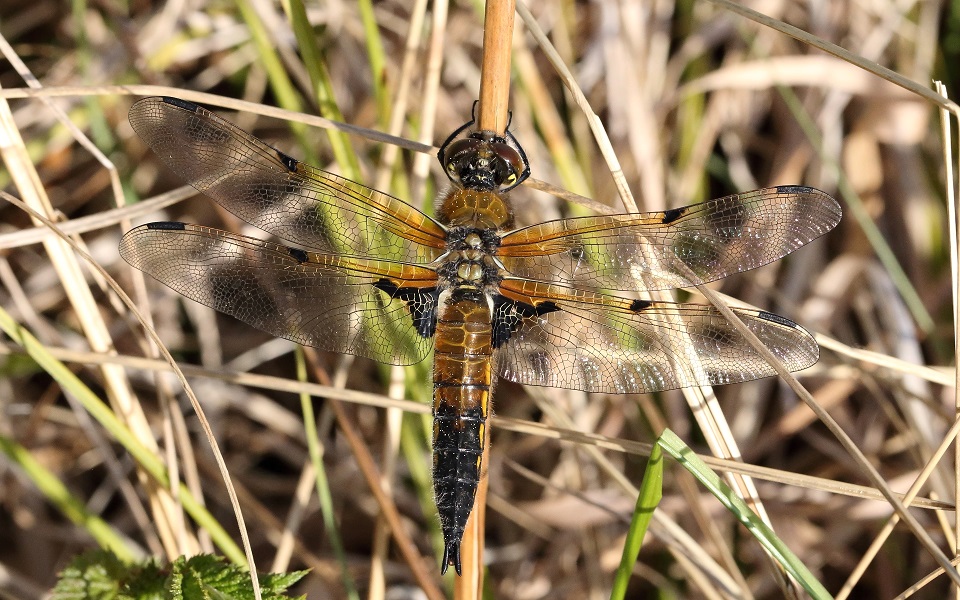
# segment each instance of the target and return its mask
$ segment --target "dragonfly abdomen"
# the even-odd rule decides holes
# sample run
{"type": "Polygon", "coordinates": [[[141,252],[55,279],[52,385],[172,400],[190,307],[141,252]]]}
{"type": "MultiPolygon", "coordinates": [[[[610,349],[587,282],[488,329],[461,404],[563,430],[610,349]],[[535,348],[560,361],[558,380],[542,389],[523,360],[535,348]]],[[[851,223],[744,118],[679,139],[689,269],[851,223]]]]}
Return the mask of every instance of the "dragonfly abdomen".
{"type": "Polygon", "coordinates": [[[491,389],[492,326],[490,308],[482,292],[472,287],[454,288],[438,312],[435,340],[436,346],[434,366],[434,465],[433,474],[435,495],[445,543],[442,571],[452,564],[459,575],[461,570],[460,544],[465,525],[473,506],[480,474],[482,450],[491,389]]]}

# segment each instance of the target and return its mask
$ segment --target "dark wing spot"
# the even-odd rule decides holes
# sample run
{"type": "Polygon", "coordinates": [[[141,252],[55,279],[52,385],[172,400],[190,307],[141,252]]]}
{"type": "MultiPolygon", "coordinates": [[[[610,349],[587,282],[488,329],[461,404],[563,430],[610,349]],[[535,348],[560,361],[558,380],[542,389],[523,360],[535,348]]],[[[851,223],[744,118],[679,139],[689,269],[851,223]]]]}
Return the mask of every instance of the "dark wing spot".
{"type": "Polygon", "coordinates": [[[728,242],[741,237],[743,229],[750,217],[747,207],[737,195],[718,199],[709,202],[709,209],[706,215],[706,221],[719,239],[728,242]]]}
{"type": "Polygon", "coordinates": [[[289,156],[278,150],[276,150],[278,157],[287,169],[292,172],[295,172],[297,168],[298,162],[297,160],[289,156]]]}
{"type": "Polygon", "coordinates": [[[177,98],[165,96],[161,98],[163,102],[177,107],[191,112],[196,112],[199,107],[197,104],[177,98]]]}
{"type": "Polygon", "coordinates": [[[524,320],[541,316],[560,309],[553,301],[546,301],[533,305],[511,300],[501,295],[496,295],[494,299],[492,343],[494,348],[498,348],[507,342],[510,338],[522,325],[524,320]]]}
{"type": "Polygon", "coordinates": [[[262,315],[277,314],[282,310],[276,303],[274,292],[265,286],[254,273],[246,272],[238,273],[230,264],[210,270],[208,284],[213,307],[240,320],[262,328],[262,315]]]}
{"type": "Polygon", "coordinates": [[[302,250],[292,247],[288,247],[289,255],[300,263],[304,263],[308,261],[308,257],[307,253],[302,250]]]}
{"type": "Polygon", "coordinates": [[[796,195],[805,195],[816,191],[815,189],[807,186],[789,185],[782,185],[775,188],[778,194],[793,196],[796,195]]]}
{"type": "Polygon", "coordinates": [[[391,298],[395,298],[397,293],[400,288],[394,283],[387,279],[382,279],[372,285],[376,288],[388,294],[391,298]]]}
{"type": "Polygon", "coordinates": [[[638,299],[634,299],[630,306],[630,310],[633,312],[641,312],[649,307],[652,303],[648,301],[638,299]]]}
{"type": "Polygon", "coordinates": [[[764,319],[787,327],[798,328],[800,327],[795,322],[780,315],[764,311],[760,311],[757,316],[762,319],[764,319]]]}
{"type": "Polygon", "coordinates": [[[147,228],[153,230],[185,230],[185,224],[182,222],[162,221],[164,222],[153,222],[146,225],[147,228]]]}
{"type": "Polygon", "coordinates": [[[680,260],[699,277],[709,277],[713,273],[721,259],[722,248],[710,238],[699,235],[695,232],[678,232],[671,245],[674,254],[680,260]]]}
{"type": "Polygon", "coordinates": [[[548,313],[553,312],[560,310],[559,306],[557,306],[554,302],[550,301],[543,301],[545,302],[538,303],[535,308],[536,312],[536,316],[541,316],[548,313]]]}
{"type": "Polygon", "coordinates": [[[669,224],[675,221],[679,218],[687,211],[683,208],[675,208],[667,210],[663,213],[663,217],[661,222],[664,224],[669,224]]]}
{"type": "Polygon", "coordinates": [[[439,289],[435,287],[427,288],[401,288],[388,279],[382,279],[372,285],[394,299],[400,300],[406,303],[411,315],[417,333],[424,338],[432,338],[436,330],[437,310],[439,302],[439,289]]]}
{"type": "Polygon", "coordinates": [[[518,329],[521,323],[521,317],[516,309],[515,303],[499,295],[494,298],[494,305],[492,329],[492,344],[494,348],[498,348],[507,342],[512,334],[518,329]]]}

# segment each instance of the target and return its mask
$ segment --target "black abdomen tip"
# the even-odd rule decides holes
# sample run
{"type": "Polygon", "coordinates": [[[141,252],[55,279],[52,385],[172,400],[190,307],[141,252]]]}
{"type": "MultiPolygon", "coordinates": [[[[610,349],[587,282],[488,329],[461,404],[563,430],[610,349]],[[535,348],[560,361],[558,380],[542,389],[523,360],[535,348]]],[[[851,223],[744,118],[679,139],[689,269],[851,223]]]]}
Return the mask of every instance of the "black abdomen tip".
{"type": "Polygon", "coordinates": [[[462,568],[460,552],[460,541],[447,543],[445,546],[441,566],[441,575],[445,574],[449,566],[453,565],[458,576],[462,575],[462,568]]]}

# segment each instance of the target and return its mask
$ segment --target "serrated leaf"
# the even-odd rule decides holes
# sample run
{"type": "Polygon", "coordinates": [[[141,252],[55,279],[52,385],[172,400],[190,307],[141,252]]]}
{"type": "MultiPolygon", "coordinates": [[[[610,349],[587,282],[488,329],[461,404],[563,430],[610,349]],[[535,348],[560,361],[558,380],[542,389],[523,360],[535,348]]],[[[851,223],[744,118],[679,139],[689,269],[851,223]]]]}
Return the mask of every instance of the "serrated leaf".
{"type": "MultiPolygon", "coordinates": [[[[219,556],[205,555],[177,559],[168,567],[161,567],[153,560],[135,565],[127,565],[109,551],[93,551],[77,557],[61,574],[52,596],[52,600],[254,600],[254,595],[248,572],[219,556]]],[[[284,591],[305,576],[307,571],[261,575],[260,582],[263,600],[291,600],[284,591]]]]}
{"type": "Polygon", "coordinates": [[[128,568],[114,554],[104,551],[97,551],[77,556],[61,573],[52,595],[52,600],[113,600],[117,598],[128,574],[128,568]]]}
{"type": "Polygon", "coordinates": [[[308,569],[286,573],[276,573],[261,575],[260,582],[262,589],[265,593],[280,594],[285,591],[291,586],[300,580],[309,573],[308,569]]]}
{"type": "Polygon", "coordinates": [[[165,582],[168,574],[153,560],[136,568],[137,575],[129,579],[126,585],[122,588],[121,593],[116,600],[165,600],[165,582]]]}
{"type": "MultiPolygon", "coordinates": [[[[168,591],[173,600],[192,600],[196,599],[213,600],[254,600],[249,572],[219,557],[210,555],[199,555],[188,559],[178,558],[171,567],[171,573],[168,591]]],[[[283,594],[286,589],[304,576],[306,571],[264,575],[260,576],[262,600],[286,600],[290,597],[283,594]]]]}

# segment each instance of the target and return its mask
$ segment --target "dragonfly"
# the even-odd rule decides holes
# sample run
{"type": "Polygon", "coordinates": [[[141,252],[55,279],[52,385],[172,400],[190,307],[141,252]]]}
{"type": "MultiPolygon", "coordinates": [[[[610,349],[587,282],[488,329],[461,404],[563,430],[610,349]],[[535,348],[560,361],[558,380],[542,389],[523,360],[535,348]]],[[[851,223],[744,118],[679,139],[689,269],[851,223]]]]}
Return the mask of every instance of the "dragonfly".
{"type": "MultiPolygon", "coordinates": [[[[234,317],[268,333],[320,349],[397,365],[417,364],[433,352],[433,485],[444,541],[441,574],[451,566],[461,574],[460,544],[476,496],[492,389],[497,377],[521,384],[616,394],[648,393],[684,387],[736,383],[773,375],[775,371],[712,305],[682,304],[611,295],[607,289],[634,293],[692,287],[773,262],[831,230],[841,219],[840,205],[826,193],[803,185],[771,187],[659,212],[565,218],[517,228],[507,194],[530,175],[528,159],[513,134],[477,130],[472,120],[452,133],[437,154],[449,184],[432,217],[393,196],[298,161],[195,103],[169,97],[149,97],[134,103],[128,117],[135,131],[169,168],[234,215],[279,239],[279,243],[179,221],[140,225],[124,235],[119,250],[124,260],[186,297],[234,317]]],[[[806,330],[789,319],[763,310],[735,308],[734,312],[790,371],[803,370],[819,360],[819,346],[806,330]]]]}

